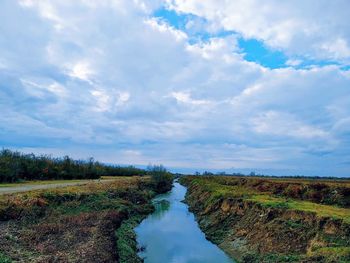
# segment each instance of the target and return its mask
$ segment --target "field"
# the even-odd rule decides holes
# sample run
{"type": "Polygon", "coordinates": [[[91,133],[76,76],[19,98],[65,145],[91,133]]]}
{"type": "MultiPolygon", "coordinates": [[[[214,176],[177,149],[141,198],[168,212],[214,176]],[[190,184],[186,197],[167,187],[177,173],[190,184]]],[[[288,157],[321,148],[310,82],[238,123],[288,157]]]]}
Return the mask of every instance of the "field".
{"type": "MultiPolygon", "coordinates": [[[[187,176],[181,178],[180,182],[189,188],[185,199],[196,216],[199,224],[207,237],[239,262],[350,262],[350,180],[332,180],[223,176],[187,176]]],[[[172,176],[161,167],[155,167],[152,176],[103,177],[99,180],[81,180],[35,181],[3,185],[0,190],[11,186],[15,187],[40,186],[49,187],[57,184],[76,183],[78,184],[57,188],[51,188],[13,194],[0,194],[0,263],[19,262],[141,262],[137,255],[137,246],[133,229],[138,223],[154,209],[150,201],[155,195],[169,190],[171,186],[172,176]]]]}
{"type": "Polygon", "coordinates": [[[150,199],[155,195],[154,187],[149,177],[118,177],[107,183],[95,181],[86,184],[59,188],[34,191],[17,194],[0,196],[0,262],[10,262],[14,261],[29,262],[123,262],[127,259],[131,262],[138,262],[136,255],[136,247],[132,227],[149,213],[153,211],[153,207],[150,203],[150,199]]]}
{"type": "Polygon", "coordinates": [[[243,197],[247,200],[250,200],[261,204],[265,206],[276,207],[282,207],[297,210],[313,212],[320,216],[327,217],[332,217],[342,219],[350,223],[350,181],[309,180],[295,179],[297,180],[277,178],[273,179],[237,177],[214,177],[210,178],[197,178],[193,180],[211,192],[213,197],[223,197],[227,198],[232,197],[243,197]]]}
{"type": "Polygon", "coordinates": [[[77,183],[86,183],[94,181],[91,179],[87,179],[83,180],[77,179],[73,180],[73,179],[71,180],[40,180],[26,181],[15,183],[2,183],[0,184],[0,188],[11,187],[15,187],[33,185],[45,185],[50,184],[77,183]]]}
{"type": "Polygon", "coordinates": [[[210,239],[221,246],[228,253],[244,262],[315,262],[346,262],[350,261],[350,180],[326,180],[304,179],[215,176],[201,177],[189,176],[181,179],[182,183],[190,188],[186,199],[190,206],[197,216],[201,227],[210,239]],[[233,249],[231,244],[236,244],[233,249]]]}

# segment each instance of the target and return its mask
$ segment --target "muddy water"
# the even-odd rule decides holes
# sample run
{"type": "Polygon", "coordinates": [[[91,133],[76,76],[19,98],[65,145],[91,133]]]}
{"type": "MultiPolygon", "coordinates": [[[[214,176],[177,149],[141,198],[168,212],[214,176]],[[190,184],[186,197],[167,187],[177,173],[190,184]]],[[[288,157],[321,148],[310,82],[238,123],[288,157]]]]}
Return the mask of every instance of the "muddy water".
{"type": "Polygon", "coordinates": [[[192,213],[188,211],[188,206],[181,202],[185,196],[186,188],[175,181],[172,191],[166,194],[157,196],[153,201],[156,208],[155,212],[149,216],[135,229],[137,236],[138,245],[144,249],[138,255],[144,259],[146,263],[230,263],[234,262],[222,251],[215,245],[206,239],[204,234],[200,229],[192,213]]]}

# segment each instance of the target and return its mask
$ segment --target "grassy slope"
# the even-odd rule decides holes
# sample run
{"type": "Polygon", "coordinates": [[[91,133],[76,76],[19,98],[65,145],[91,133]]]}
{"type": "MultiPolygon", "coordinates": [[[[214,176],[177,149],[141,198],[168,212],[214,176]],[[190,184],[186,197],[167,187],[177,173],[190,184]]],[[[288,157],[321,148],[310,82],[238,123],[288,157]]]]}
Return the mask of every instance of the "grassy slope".
{"type": "MultiPolygon", "coordinates": [[[[322,217],[331,217],[341,219],[349,223],[350,223],[350,209],[340,207],[331,205],[325,205],[303,200],[288,198],[283,196],[273,195],[273,193],[266,191],[259,191],[251,187],[243,185],[227,185],[220,183],[220,180],[203,178],[193,178],[193,182],[202,185],[202,187],[211,192],[213,198],[218,198],[225,197],[223,198],[236,197],[243,197],[247,200],[253,201],[269,207],[278,207],[310,212],[315,213],[322,217]]],[[[283,182],[282,178],[277,180],[283,182]]],[[[289,178],[287,182],[292,181],[289,178]]],[[[345,185],[350,183],[345,182],[345,185]]],[[[233,180],[237,180],[234,177],[233,180]]]]}
{"type": "Polygon", "coordinates": [[[256,195],[252,195],[249,199],[248,197],[247,200],[253,201],[269,207],[279,207],[294,210],[310,212],[314,213],[321,217],[330,217],[336,219],[341,219],[350,224],[350,209],[342,208],[334,206],[318,204],[308,201],[297,200],[289,199],[281,197],[274,197],[269,195],[259,194],[256,195]]]}
{"type": "Polygon", "coordinates": [[[132,220],[136,221],[141,219],[153,210],[150,200],[154,195],[148,178],[126,177],[128,178],[119,178],[109,183],[92,182],[82,186],[73,186],[55,189],[35,191],[12,195],[0,196],[0,262],[12,262],[8,259],[36,262],[58,261],[71,262],[123,262],[122,257],[121,244],[135,255],[135,249],[133,236],[128,234],[132,229],[123,223],[132,220]],[[113,232],[120,226],[129,231],[119,232],[113,232]]]}
{"type": "MultiPolygon", "coordinates": [[[[337,205],[326,205],[296,198],[292,198],[278,195],[268,191],[271,189],[265,179],[254,178],[251,179],[243,178],[213,177],[188,177],[181,180],[186,184],[194,186],[202,191],[206,194],[205,207],[210,207],[210,205],[215,203],[219,200],[235,199],[239,199],[259,204],[263,207],[269,207],[277,209],[301,211],[314,214],[318,217],[333,218],[342,220],[349,224],[350,222],[350,209],[336,206],[337,205]],[[257,185],[261,186],[259,180],[263,180],[266,187],[256,187],[257,185]]],[[[346,241],[325,235],[323,239],[331,238],[334,240],[327,240],[329,246],[323,247],[324,244],[315,244],[313,250],[308,252],[309,256],[315,256],[322,255],[328,258],[329,262],[347,262],[341,260],[346,258],[350,260],[350,250],[349,246],[350,240],[346,241]]],[[[296,255],[286,255],[268,254],[259,259],[247,258],[248,262],[256,260],[263,262],[292,262],[301,260],[300,256],[296,255]]],[[[279,179],[271,179],[274,183],[291,184],[298,182],[298,184],[312,184],[316,181],[308,181],[288,179],[287,180],[279,179]]],[[[341,182],[330,182],[328,180],[321,183],[332,185],[332,187],[346,187],[350,186],[349,181],[341,182]]],[[[292,228],[297,227],[301,227],[297,221],[289,220],[287,226],[292,228]]],[[[218,229],[217,233],[221,232],[218,229]]],[[[205,214],[208,212],[202,212],[205,214]]]]}

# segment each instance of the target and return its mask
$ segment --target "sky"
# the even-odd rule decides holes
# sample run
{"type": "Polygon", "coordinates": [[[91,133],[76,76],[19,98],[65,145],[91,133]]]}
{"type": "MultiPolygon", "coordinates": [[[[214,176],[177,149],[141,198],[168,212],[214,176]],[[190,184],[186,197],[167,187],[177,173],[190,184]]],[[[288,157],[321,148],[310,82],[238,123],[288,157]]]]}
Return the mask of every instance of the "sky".
{"type": "Polygon", "coordinates": [[[160,163],[174,171],[254,171],[267,174],[290,175],[350,176],[350,28],[349,24],[350,4],[349,0],[265,0],[74,0],[1,0],[0,13],[0,147],[39,154],[66,155],[81,159],[92,157],[105,163],[143,165],[160,163]]]}

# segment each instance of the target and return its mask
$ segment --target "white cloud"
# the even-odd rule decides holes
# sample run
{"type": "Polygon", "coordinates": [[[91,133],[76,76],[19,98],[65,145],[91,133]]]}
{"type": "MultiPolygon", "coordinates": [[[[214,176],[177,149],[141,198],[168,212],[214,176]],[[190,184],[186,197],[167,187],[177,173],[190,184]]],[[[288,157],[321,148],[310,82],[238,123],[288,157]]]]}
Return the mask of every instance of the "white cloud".
{"type": "Polygon", "coordinates": [[[292,115],[279,112],[271,111],[267,111],[269,112],[260,113],[258,117],[253,118],[254,130],[259,133],[282,136],[289,136],[302,139],[312,139],[317,138],[326,139],[330,136],[329,133],[319,128],[310,125],[306,125],[297,120],[292,115]]]}
{"type": "Polygon", "coordinates": [[[171,95],[178,101],[184,103],[196,105],[201,105],[208,104],[211,102],[204,100],[196,100],[192,99],[189,93],[187,92],[173,92],[171,95]]]}
{"type": "Polygon", "coordinates": [[[67,91],[65,87],[60,84],[49,79],[40,78],[36,78],[32,80],[26,79],[20,79],[21,82],[26,89],[28,93],[29,93],[34,96],[43,97],[47,96],[46,95],[47,90],[48,91],[54,94],[58,97],[62,97],[62,98],[67,96],[67,91]]]}
{"type": "Polygon", "coordinates": [[[93,97],[94,97],[95,101],[95,105],[94,109],[98,112],[114,111],[118,111],[118,107],[119,108],[123,106],[128,102],[130,98],[130,94],[128,92],[118,91],[114,92],[114,93],[110,92],[107,90],[96,89],[91,91],[90,92],[93,97]]]}
{"type": "Polygon", "coordinates": [[[154,29],[162,33],[166,34],[170,34],[175,37],[176,41],[180,41],[179,42],[183,41],[187,39],[187,35],[183,32],[179,30],[177,30],[170,26],[166,23],[163,22],[158,19],[154,18],[150,19],[148,19],[144,21],[144,23],[150,26],[154,29]]]}
{"type": "MultiPolygon", "coordinates": [[[[342,164],[349,155],[350,142],[348,133],[350,73],[336,66],[316,67],[300,70],[289,68],[270,70],[258,64],[245,61],[239,50],[236,36],[212,38],[205,42],[191,43],[185,33],[152,17],[152,10],[162,3],[158,1],[48,1],[22,1],[22,5],[11,0],[6,0],[0,12],[3,22],[0,26],[0,34],[5,37],[0,41],[0,104],[2,111],[0,117],[0,144],[16,148],[44,150],[84,157],[88,154],[109,162],[148,164],[161,162],[168,166],[224,169],[233,167],[242,168],[249,167],[299,170],[302,165],[308,171],[329,171],[339,175],[349,166],[342,164]]],[[[261,15],[241,29],[249,36],[260,34],[254,25],[267,26],[274,22],[277,27],[261,33],[268,43],[287,49],[292,53],[298,42],[292,31],[299,20],[279,23],[288,14],[282,13],[270,21],[265,17],[272,12],[265,3],[261,15]]],[[[190,13],[202,9],[204,16],[221,26],[232,25],[230,18],[237,11],[221,2],[220,20],[207,8],[220,6],[211,2],[183,1],[180,9],[190,13]]],[[[239,14],[237,19],[243,23],[254,14],[255,1],[249,1],[252,10],[236,9],[253,14],[239,14]]],[[[307,49],[316,35],[311,22],[307,49]]],[[[345,59],[346,50],[339,49],[338,59],[345,59]]],[[[324,51],[323,57],[335,56],[333,51],[324,51]]],[[[289,60],[289,64],[297,65],[298,61],[289,60]]],[[[275,1],[269,8],[281,5],[275,1]]]]}
{"type": "Polygon", "coordinates": [[[302,62],[302,60],[298,59],[288,59],[285,64],[289,66],[297,66],[301,64],[302,62]]]}
{"type": "Polygon", "coordinates": [[[215,27],[219,30],[221,29],[238,32],[245,38],[249,39],[251,38],[261,40],[270,47],[285,51],[289,55],[298,55],[320,59],[328,59],[338,61],[342,63],[350,63],[350,30],[348,26],[348,16],[350,9],[350,3],[346,0],[329,1],[325,0],[297,1],[285,1],[271,0],[262,2],[257,0],[237,0],[231,1],[219,0],[210,0],[206,1],[194,0],[168,0],[168,5],[177,12],[190,13],[206,19],[211,23],[211,28],[215,27]]]}
{"type": "Polygon", "coordinates": [[[209,40],[211,41],[206,42],[202,42],[195,44],[187,46],[187,50],[196,54],[200,55],[206,59],[211,59],[213,58],[222,59],[229,63],[238,59],[236,58],[241,56],[237,54],[238,49],[237,45],[237,41],[235,37],[228,37],[224,38],[213,38],[209,40]]]}
{"type": "Polygon", "coordinates": [[[70,76],[78,78],[86,81],[91,82],[90,79],[91,77],[94,73],[90,66],[88,62],[84,61],[76,63],[71,67],[71,68],[68,73],[70,76]]]}

